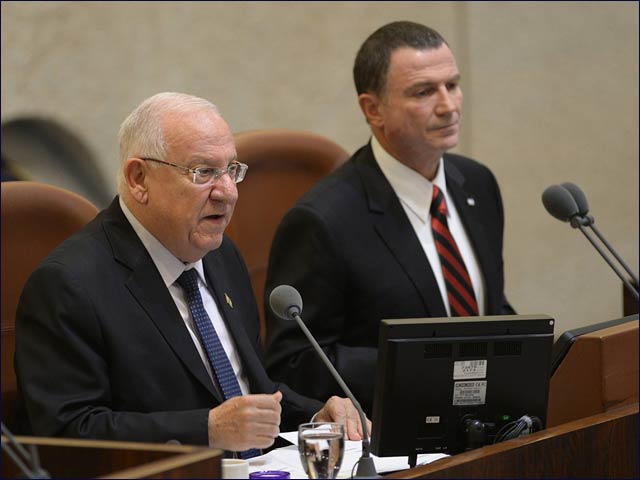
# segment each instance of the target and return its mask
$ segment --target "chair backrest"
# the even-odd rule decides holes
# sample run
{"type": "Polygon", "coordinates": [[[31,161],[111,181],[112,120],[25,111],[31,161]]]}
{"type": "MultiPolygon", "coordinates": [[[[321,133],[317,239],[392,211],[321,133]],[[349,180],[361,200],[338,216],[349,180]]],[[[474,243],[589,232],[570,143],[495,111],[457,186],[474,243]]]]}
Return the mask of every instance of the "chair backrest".
{"type": "Polygon", "coordinates": [[[350,156],[343,148],[328,138],[308,132],[283,129],[270,129],[243,132],[235,135],[238,160],[250,166],[245,180],[238,185],[239,199],[227,232],[239,248],[248,267],[256,300],[260,311],[262,340],[265,340],[265,324],[263,306],[263,296],[270,249],[276,229],[287,210],[315,183],[345,161],[350,156]]]}
{"type": "Polygon", "coordinates": [[[36,182],[18,181],[1,183],[1,285],[2,315],[1,320],[2,354],[1,379],[2,385],[2,421],[10,427],[14,422],[17,393],[13,359],[15,350],[15,318],[18,301],[27,278],[43,259],[60,243],[95,217],[98,210],[92,203],[80,196],[64,189],[36,182]]]}

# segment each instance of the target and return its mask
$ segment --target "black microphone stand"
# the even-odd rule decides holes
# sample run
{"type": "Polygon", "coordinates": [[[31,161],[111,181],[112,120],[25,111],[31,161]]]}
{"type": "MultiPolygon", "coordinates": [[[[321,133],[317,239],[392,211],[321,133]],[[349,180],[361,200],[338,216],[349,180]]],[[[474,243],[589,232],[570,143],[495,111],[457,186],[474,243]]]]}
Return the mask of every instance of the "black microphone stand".
{"type": "Polygon", "coordinates": [[[637,302],[640,298],[638,292],[631,284],[624,274],[620,270],[610,259],[600,245],[598,245],[594,239],[589,233],[585,226],[590,227],[607,248],[614,256],[632,278],[637,286],[638,280],[631,270],[594,226],[594,218],[588,215],[584,216],[575,215],[571,218],[570,223],[573,228],[578,228],[584,235],[623,282],[625,286],[637,302]]]}
{"type": "Polygon", "coordinates": [[[297,307],[293,306],[289,308],[288,314],[295,319],[299,326],[313,346],[323,362],[329,370],[344,392],[354,405],[360,417],[363,432],[362,447],[362,455],[358,462],[355,478],[378,478],[373,459],[370,454],[370,439],[365,416],[363,411],[360,405],[333,365],[326,356],[317,342],[300,317],[297,307]]]}
{"type": "Polygon", "coordinates": [[[589,215],[585,215],[585,219],[588,223],[586,224],[597,236],[600,240],[633,280],[636,286],[639,282],[638,278],[624,260],[622,259],[596,227],[595,224],[595,219],[589,215]]]}

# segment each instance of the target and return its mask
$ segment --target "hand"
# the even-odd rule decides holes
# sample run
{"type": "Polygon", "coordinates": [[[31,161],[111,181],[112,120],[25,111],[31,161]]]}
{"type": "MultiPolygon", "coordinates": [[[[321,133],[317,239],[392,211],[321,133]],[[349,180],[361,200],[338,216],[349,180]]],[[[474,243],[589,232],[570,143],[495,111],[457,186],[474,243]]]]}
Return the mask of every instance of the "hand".
{"type": "Polygon", "coordinates": [[[245,395],[231,398],[209,411],[208,421],[209,443],[211,447],[234,451],[242,451],[252,448],[266,448],[272,445],[278,435],[281,416],[281,405],[282,393],[278,391],[273,394],[263,394],[245,395]]]}
{"type": "MultiPolygon", "coordinates": [[[[314,417],[314,421],[321,422],[333,422],[345,424],[345,432],[347,440],[362,440],[363,436],[362,427],[358,413],[350,399],[333,396],[327,402],[324,406],[314,417]]],[[[371,435],[371,421],[366,419],[367,428],[369,435],[371,435]]]]}

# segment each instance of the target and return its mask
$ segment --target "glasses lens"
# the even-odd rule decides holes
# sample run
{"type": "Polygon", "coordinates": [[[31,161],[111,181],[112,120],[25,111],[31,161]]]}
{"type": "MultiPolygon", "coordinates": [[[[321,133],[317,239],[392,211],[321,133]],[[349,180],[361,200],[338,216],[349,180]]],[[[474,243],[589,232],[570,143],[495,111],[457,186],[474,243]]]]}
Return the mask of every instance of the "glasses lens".
{"type": "Polygon", "coordinates": [[[214,174],[213,169],[207,168],[203,168],[201,169],[197,169],[194,173],[194,183],[199,184],[205,184],[209,182],[213,178],[214,174]]]}
{"type": "Polygon", "coordinates": [[[237,165],[235,178],[234,179],[236,183],[240,183],[244,178],[249,167],[245,164],[239,163],[235,165],[237,165]]]}
{"type": "Polygon", "coordinates": [[[239,170],[238,169],[238,164],[236,163],[232,163],[228,166],[227,171],[230,177],[233,181],[237,183],[237,178],[239,170]]]}
{"type": "Polygon", "coordinates": [[[210,183],[220,178],[226,172],[235,183],[241,182],[244,178],[247,168],[246,164],[236,163],[231,163],[226,169],[204,168],[196,169],[193,176],[193,182],[200,185],[210,183]]]}

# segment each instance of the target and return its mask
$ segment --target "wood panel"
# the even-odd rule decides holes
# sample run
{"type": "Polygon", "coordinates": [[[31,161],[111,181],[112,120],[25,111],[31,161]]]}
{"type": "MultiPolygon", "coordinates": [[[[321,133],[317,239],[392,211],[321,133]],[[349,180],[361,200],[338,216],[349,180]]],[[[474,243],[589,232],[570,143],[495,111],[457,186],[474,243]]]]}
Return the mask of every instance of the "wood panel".
{"type": "MultiPolygon", "coordinates": [[[[41,465],[55,478],[219,478],[221,474],[220,465],[221,451],[204,447],[175,445],[71,439],[17,436],[16,440],[23,445],[37,445],[41,465]]],[[[2,478],[18,478],[22,475],[3,449],[2,456],[2,478]]],[[[7,440],[3,435],[2,439],[3,445],[7,440]]]]}
{"type": "Polygon", "coordinates": [[[586,478],[638,478],[638,403],[544,430],[534,434],[439,460],[430,464],[388,475],[384,478],[586,478]]]}
{"type": "Polygon", "coordinates": [[[546,425],[551,427],[599,413],[624,405],[638,402],[638,363],[639,347],[638,334],[639,322],[636,320],[578,336],[550,380],[548,410],[546,425]]]}

